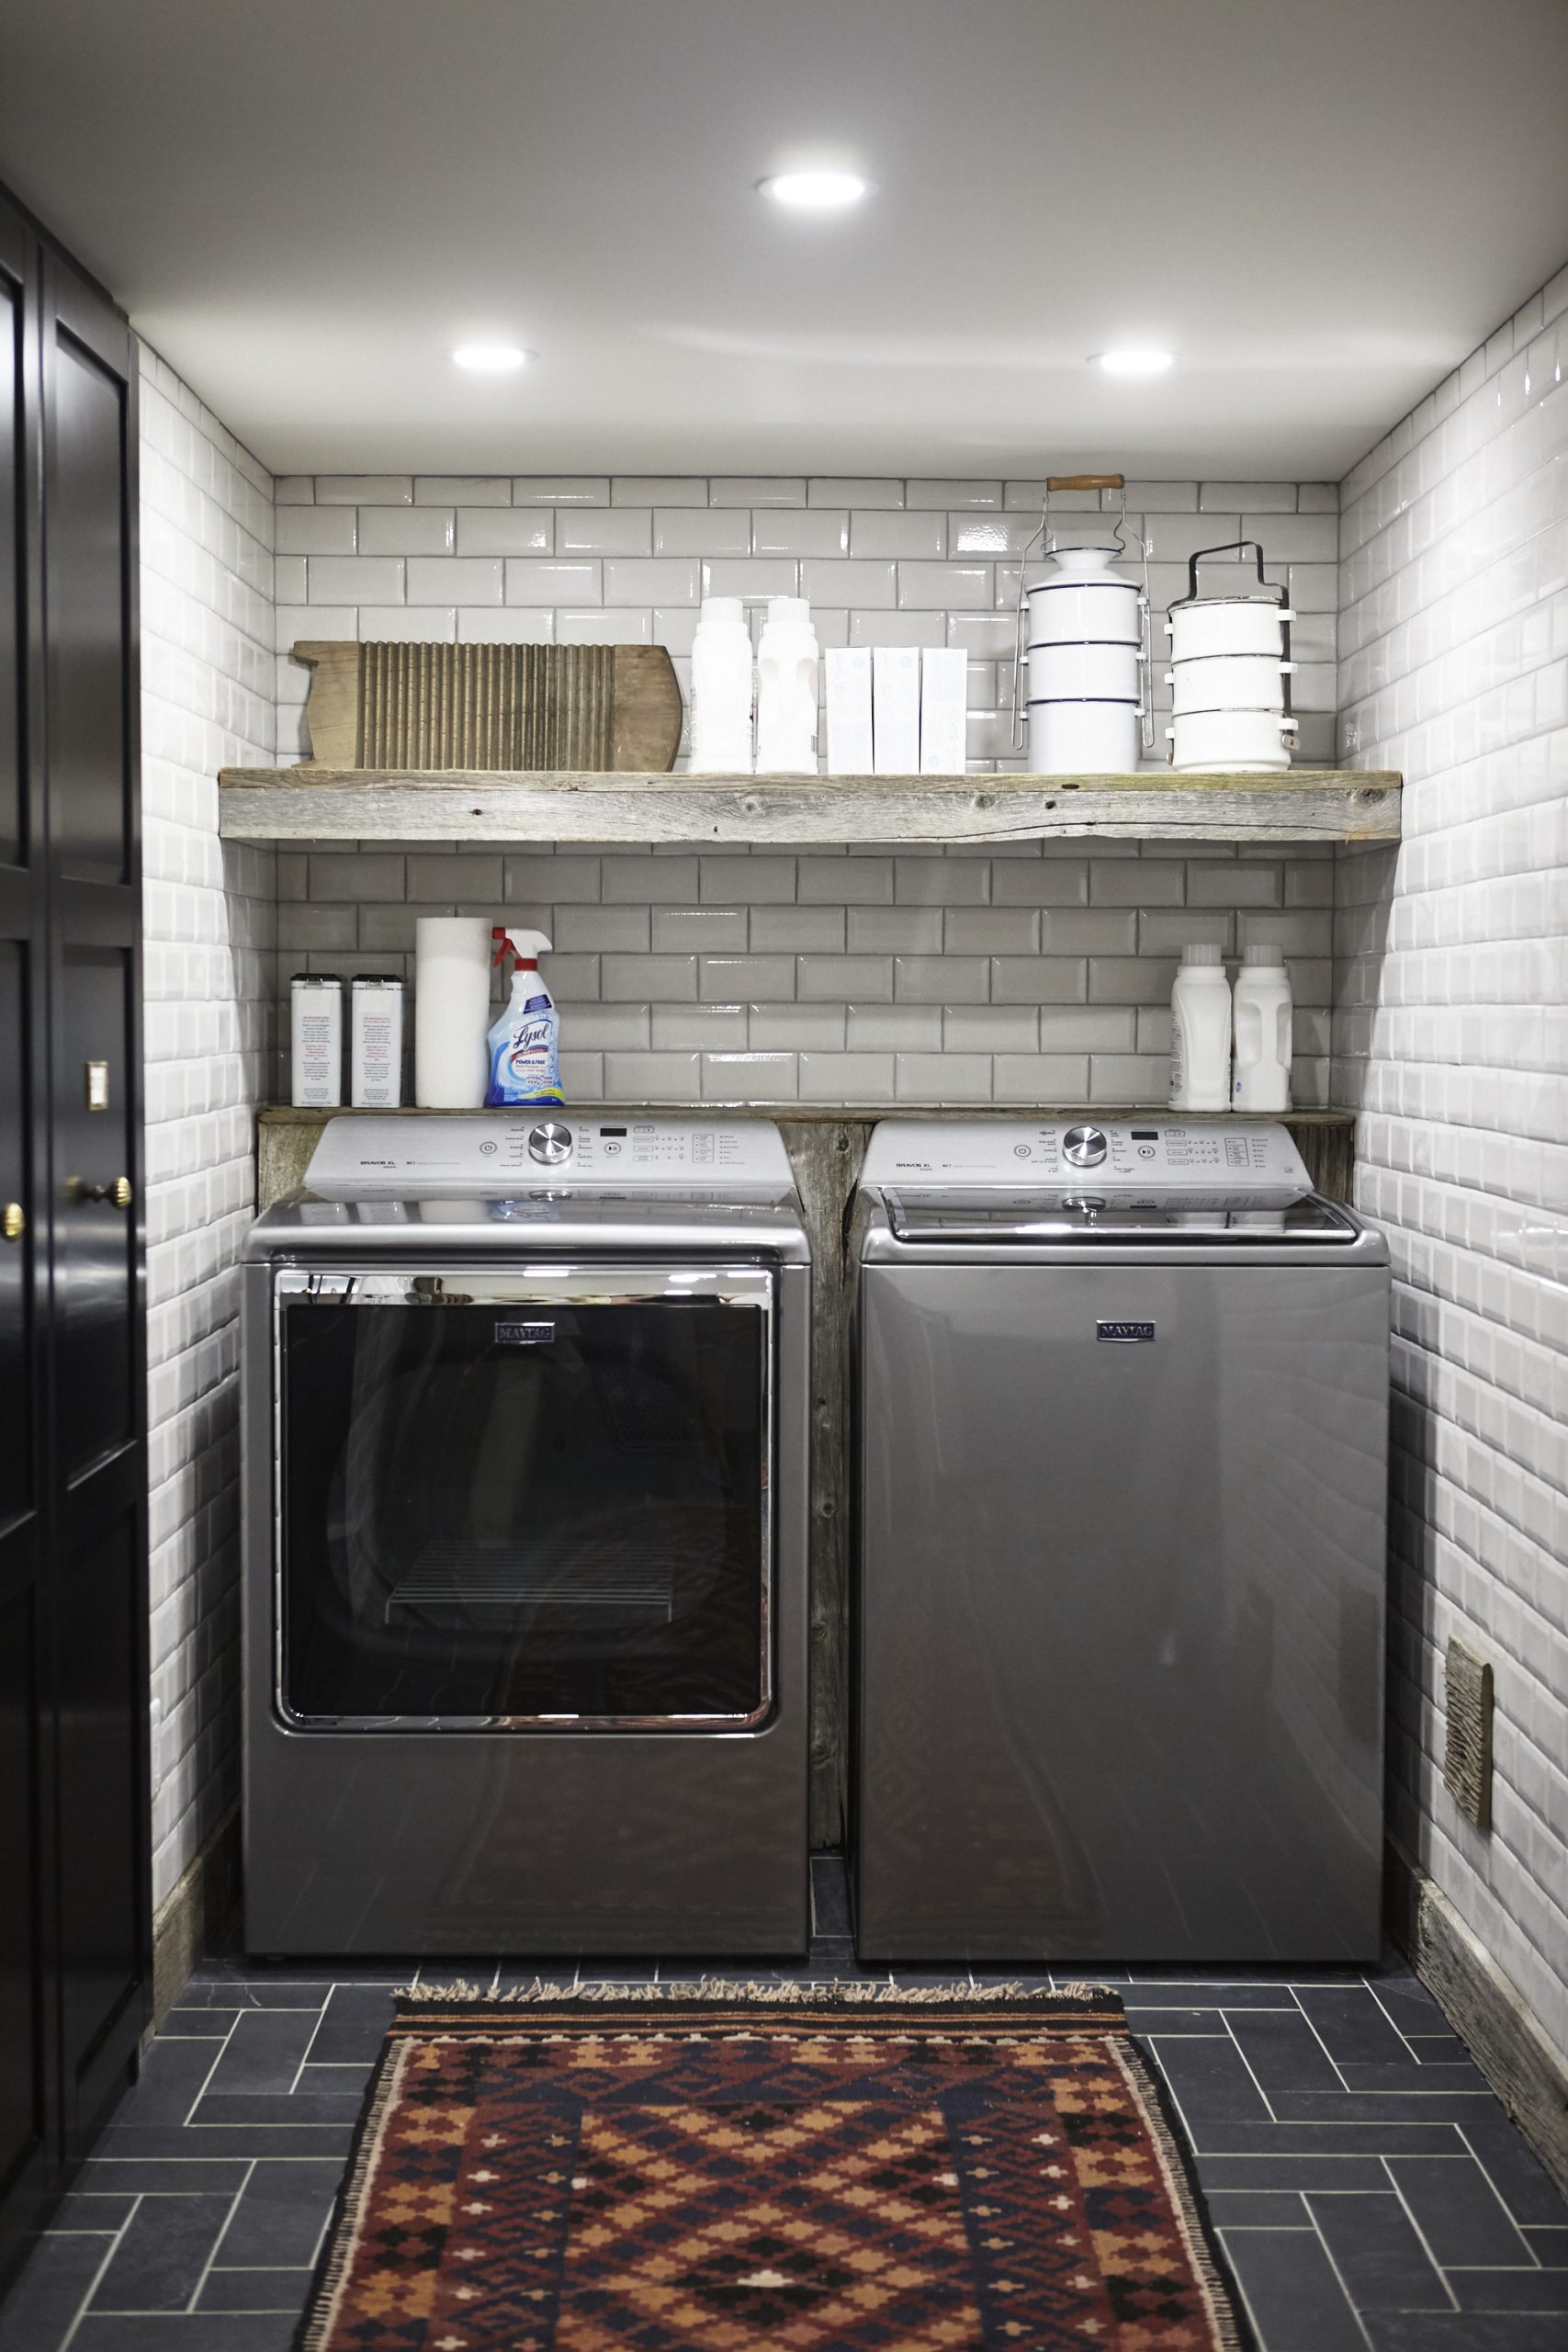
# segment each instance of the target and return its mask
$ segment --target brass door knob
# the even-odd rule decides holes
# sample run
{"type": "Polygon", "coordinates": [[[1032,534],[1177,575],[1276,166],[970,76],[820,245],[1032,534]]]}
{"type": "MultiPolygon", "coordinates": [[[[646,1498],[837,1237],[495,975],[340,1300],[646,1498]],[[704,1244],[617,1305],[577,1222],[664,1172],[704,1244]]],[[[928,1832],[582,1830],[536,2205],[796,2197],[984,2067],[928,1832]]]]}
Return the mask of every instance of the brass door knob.
{"type": "Polygon", "coordinates": [[[13,1243],[20,1239],[26,1229],[26,1215],[21,1204],[17,1202],[7,1202],[0,1212],[0,1234],[6,1242],[13,1243]]]}
{"type": "Polygon", "coordinates": [[[74,1203],[105,1203],[122,1210],[130,1208],[134,1197],[132,1185],[129,1178],[121,1176],[109,1184],[94,1183],[85,1179],[74,1177],[68,1179],[65,1187],[68,1197],[74,1203]]]}

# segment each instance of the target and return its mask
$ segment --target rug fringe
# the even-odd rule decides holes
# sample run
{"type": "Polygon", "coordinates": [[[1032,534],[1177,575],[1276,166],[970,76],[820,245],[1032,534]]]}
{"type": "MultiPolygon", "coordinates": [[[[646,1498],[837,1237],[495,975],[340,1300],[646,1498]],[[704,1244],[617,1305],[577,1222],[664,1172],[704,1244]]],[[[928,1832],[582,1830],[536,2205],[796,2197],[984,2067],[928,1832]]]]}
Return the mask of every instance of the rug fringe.
{"type": "Polygon", "coordinates": [[[933,2007],[1003,2003],[1040,2007],[1079,2007],[1088,2001],[1122,2004],[1111,1986],[1078,1982],[1053,1989],[1010,1982],[977,1988],[966,1983],[904,1988],[879,1981],[742,1981],[705,1977],[653,1984],[592,1981],[567,1984],[538,1978],[529,1984],[495,1992],[486,1985],[460,1980],[446,1985],[423,1985],[417,1981],[398,1989],[396,1999],[413,2007],[523,2006],[576,2002],[588,2006],[700,2002],[715,2004],[876,2006],[897,2004],[933,2007]]]}

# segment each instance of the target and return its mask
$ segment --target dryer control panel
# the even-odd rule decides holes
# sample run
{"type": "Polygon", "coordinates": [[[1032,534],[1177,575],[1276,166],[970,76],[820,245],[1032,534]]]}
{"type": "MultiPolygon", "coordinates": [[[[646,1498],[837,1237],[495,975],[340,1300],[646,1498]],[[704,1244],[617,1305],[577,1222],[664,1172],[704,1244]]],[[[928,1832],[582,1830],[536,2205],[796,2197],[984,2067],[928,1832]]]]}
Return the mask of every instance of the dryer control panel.
{"type": "Polygon", "coordinates": [[[793,1179],[781,1136],[772,1121],[716,1118],[664,1119],[548,1108],[459,1115],[338,1117],[327,1122],[310,1164],[305,1183],[325,1199],[359,1199],[385,1193],[403,1198],[545,1191],[617,1193],[700,1188],[705,1193],[737,1200],[778,1201],[793,1194],[793,1179]]]}
{"type": "Polygon", "coordinates": [[[1184,1190],[1305,1194],[1312,1189],[1306,1168],[1286,1129],[1272,1122],[1229,1118],[1198,1122],[1173,1114],[1137,1120],[881,1122],[873,1136],[860,1181],[869,1186],[927,1190],[1063,1186],[1087,1179],[1098,1193],[1126,1188],[1168,1193],[1184,1190]]]}

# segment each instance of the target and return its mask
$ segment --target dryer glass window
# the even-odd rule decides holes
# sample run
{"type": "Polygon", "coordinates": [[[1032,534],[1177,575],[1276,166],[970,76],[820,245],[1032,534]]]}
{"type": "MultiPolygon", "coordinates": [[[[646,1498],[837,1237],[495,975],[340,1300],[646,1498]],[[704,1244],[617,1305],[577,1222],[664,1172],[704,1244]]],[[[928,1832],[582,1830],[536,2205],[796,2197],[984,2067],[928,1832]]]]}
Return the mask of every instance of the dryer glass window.
{"type": "Polygon", "coordinates": [[[283,1306],[279,1698],[285,1718],[305,1725],[377,1723],[403,1727],[568,1718],[628,1724],[668,1719],[757,1719],[768,1703],[769,1317],[756,1306],[688,1298],[583,1300],[477,1302],[455,1280],[425,1279],[420,1304],[313,1300],[283,1306]]]}

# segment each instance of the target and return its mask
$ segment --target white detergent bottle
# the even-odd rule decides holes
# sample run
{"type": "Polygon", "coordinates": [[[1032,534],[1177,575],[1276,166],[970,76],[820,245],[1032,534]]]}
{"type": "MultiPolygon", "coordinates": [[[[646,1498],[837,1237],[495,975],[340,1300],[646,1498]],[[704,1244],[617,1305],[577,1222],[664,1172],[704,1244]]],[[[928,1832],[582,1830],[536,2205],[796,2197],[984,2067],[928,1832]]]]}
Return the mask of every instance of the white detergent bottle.
{"type": "Polygon", "coordinates": [[[690,772],[699,774],[750,773],[752,767],[753,650],[740,596],[704,597],[692,651],[690,772]]]}
{"type": "Polygon", "coordinates": [[[1230,1107],[1232,999],[1219,945],[1195,943],[1185,947],[1172,994],[1171,1109],[1223,1111],[1230,1107]]]}
{"type": "Polygon", "coordinates": [[[1270,943],[1247,945],[1234,994],[1235,1053],[1233,1104],[1236,1111],[1279,1113],[1291,1108],[1292,989],[1280,949],[1270,943]]]}
{"type": "Polygon", "coordinates": [[[769,599],[768,615],[758,650],[757,735],[756,772],[760,774],[816,774],[818,695],[818,646],[807,598],[775,596],[769,599]]]}
{"type": "Polygon", "coordinates": [[[536,931],[494,926],[491,936],[498,944],[494,960],[500,964],[509,952],[515,958],[509,1003],[489,1032],[489,1080],[484,1104],[490,1108],[560,1105],[563,1101],[558,1065],[558,1016],[552,997],[538,970],[536,956],[552,946],[547,937],[536,931]]]}

